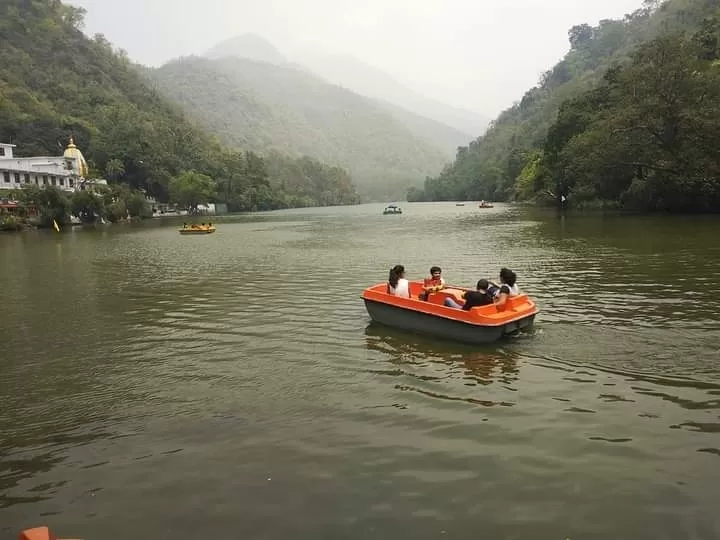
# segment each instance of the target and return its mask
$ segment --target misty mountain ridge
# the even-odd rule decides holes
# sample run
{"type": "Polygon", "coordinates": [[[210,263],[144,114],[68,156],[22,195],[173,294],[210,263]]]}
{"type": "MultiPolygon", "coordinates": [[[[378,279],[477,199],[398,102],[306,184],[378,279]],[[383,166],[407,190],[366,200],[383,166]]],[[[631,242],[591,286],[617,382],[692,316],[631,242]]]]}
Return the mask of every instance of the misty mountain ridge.
{"type": "Polygon", "coordinates": [[[287,58],[270,42],[261,36],[251,33],[247,33],[230,38],[219,43],[214,46],[203,55],[211,59],[218,59],[228,57],[238,57],[261,62],[277,65],[282,65],[288,63],[287,58]]]}
{"type": "Polygon", "coordinates": [[[458,141],[466,140],[467,135],[389,104],[370,99],[327,82],[304,69],[296,69],[291,64],[277,65],[230,55],[216,59],[189,57],[173,61],[159,68],[143,71],[157,90],[179,105],[187,115],[233,147],[265,153],[275,150],[288,155],[308,155],[332,165],[339,165],[349,170],[362,193],[372,198],[397,198],[408,186],[419,185],[426,176],[438,173],[454,154],[458,141]]]}
{"type": "Polygon", "coordinates": [[[327,54],[320,52],[305,51],[297,55],[296,61],[307,66],[315,73],[332,83],[369,97],[390,102],[417,114],[427,117],[466,133],[472,133],[474,138],[483,134],[489,125],[490,119],[484,115],[462,108],[452,106],[427,97],[405,86],[389,74],[353,56],[344,54],[327,54]]]}
{"type": "Polygon", "coordinates": [[[203,55],[209,58],[236,57],[279,65],[291,65],[304,71],[308,70],[328,82],[367,97],[387,102],[451,128],[463,134],[463,140],[457,145],[465,145],[471,139],[483,133],[489,124],[490,119],[478,113],[449,105],[426,97],[403,85],[389,74],[350,55],[325,53],[320,51],[301,51],[291,55],[284,55],[268,40],[255,34],[244,34],[220,43],[203,55]]]}

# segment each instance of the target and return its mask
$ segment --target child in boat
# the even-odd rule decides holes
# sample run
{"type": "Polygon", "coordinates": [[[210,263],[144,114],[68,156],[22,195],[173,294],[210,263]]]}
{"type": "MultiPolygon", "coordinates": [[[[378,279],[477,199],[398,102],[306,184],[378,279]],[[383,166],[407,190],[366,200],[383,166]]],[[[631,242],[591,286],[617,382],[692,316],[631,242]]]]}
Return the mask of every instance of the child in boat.
{"type": "Polygon", "coordinates": [[[408,280],[405,277],[405,270],[403,265],[397,265],[390,270],[389,275],[387,289],[387,293],[401,297],[410,298],[410,289],[408,280]]]}
{"type": "Polygon", "coordinates": [[[445,284],[445,280],[441,277],[442,272],[441,268],[437,266],[430,267],[430,277],[424,279],[424,291],[419,296],[420,300],[426,301],[430,292],[436,291],[442,289],[445,284]]]}
{"type": "Polygon", "coordinates": [[[450,298],[446,298],[444,302],[445,306],[457,309],[468,311],[475,307],[493,304],[493,299],[488,290],[489,284],[487,279],[480,279],[476,285],[476,291],[467,291],[462,297],[466,300],[462,306],[450,298]]]}

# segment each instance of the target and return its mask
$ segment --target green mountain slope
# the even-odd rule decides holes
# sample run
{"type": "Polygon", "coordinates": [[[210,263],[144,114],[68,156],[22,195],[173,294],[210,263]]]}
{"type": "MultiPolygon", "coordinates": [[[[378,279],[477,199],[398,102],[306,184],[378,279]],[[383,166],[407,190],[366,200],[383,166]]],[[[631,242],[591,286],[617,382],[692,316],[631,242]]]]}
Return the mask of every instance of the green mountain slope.
{"type": "MultiPolygon", "coordinates": [[[[117,53],[102,35],[89,40],[81,31],[84,11],[55,0],[4,0],[0,6],[0,140],[18,144],[18,155],[57,155],[71,133],[84,152],[96,175],[106,175],[131,186],[145,189],[162,200],[168,197],[168,181],[186,171],[195,171],[209,175],[227,188],[222,192],[232,200],[217,199],[237,210],[295,205],[345,203],[355,202],[356,197],[347,173],[315,162],[310,167],[306,161],[297,164],[302,170],[322,171],[322,191],[313,190],[313,182],[306,183],[299,192],[293,194],[290,181],[283,184],[280,175],[268,176],[267,165],[252,154],[231,152],[187,120],[182,112],[149,86],[125,56],[117,53]]],[[[273,170],[289,165],[287,161],[281,161],[273,170]]]]}
{"type": "Polygon", "coordinates": [[[717,0],[670,0],[664,3],[654,0],[645,0],[642,8],[620,20],[604,20],[596,27],[577,25],[569,31],[571,49],[561,62],[545,73],[537,86],[526,93],[520,101],[500,115],[492,124],[486,134],[458,151],[455,161],[446,167],[438,177],[427,180],[423,190],[412,190],[407,196],[413,200],[490,199],[501,200],[528,195],[528,189],[516,190],[516,181],[528,183],[526,177],[535,173],[524,169],[538,165],[537,159],[545,144],[548,131],[555,121],[562,104],[596,87],[609,69],[617,64],[629,64],[634,51],[641,45],[666,32],[698,29],[704,19],[717,8],[717,0]]]}
{"type": "Polygon", "coordinates": [[[180,105],[185,112],[230,145],[262,152],[274,150],[291,155],[306,155],[349,169],[362,192],[376,198],[395,198],[413,184],[418,184],[428,175],[437,174],[447,159],[447,150],[461,137],[448,127],[437,134],[452,133],[455,139],[441,150],[439,144],[431,144],[425,139],[432,131],[432,120],[414,119],[416,125],[425,125],[418,134],[411,132],[406,126],[412,113],[400,111],[388,112],[391,105],[379,103],[328,83],[311,74],[288,65],[280,66],[235,57],[212,60],[192,56],[172,62],[158,69],[144,71],[158,90],[180,105]],[[405,123],[398,118],[405,115],[405,123]]]}
{"type": "Polygon", "coordinates": [[[294,63],[282,54],[271,42],[255,34],[243,34],[219,43],[202,56],[210,59],[227,58],[237,58],[284,66],[321,79],[329,84],[342,87],[367,98],[376,105],[382,107],[411,132],[428,143],[446,153],[448,158],[454,156],[457,148],[485,129],[489,120],[473,112],[448,106],[419,95],[402,85],[387,74],[349,55],[303,54],[295,57],[294,63]]]}
{"type": "Polygon", "coordinates": [[[542,151],[536,152],[529,166],[521,173],[517,183],[518,192],[526,198],[550,200],[565,196],[573,206],[612,207],[646,210],[720,212],[720,65],[720,8],[714,15],[707,17],[696,32],[668,32],[640,47],[629,64],[612,68],[598,87],[562,104],[556,123],[551,126],[542,151]]]}

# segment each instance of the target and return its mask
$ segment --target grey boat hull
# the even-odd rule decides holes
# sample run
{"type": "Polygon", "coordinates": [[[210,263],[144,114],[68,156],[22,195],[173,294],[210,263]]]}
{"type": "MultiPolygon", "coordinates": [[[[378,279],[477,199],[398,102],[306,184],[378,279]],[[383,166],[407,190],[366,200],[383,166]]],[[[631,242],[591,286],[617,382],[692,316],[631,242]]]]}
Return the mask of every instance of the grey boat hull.
{"type": "Polygon", "coordinates": [[[385,325],[419,334],[436,336],[445,339],[471,344],[481,344],[494,342],[506,335],[515,333],[519,330],[527,331],[531,329],[534,322],[535,314],[498,326],[480,326],[461,321],[444,318],[367,299],[363,299],[368,313],[373,321],[385,325]]]}

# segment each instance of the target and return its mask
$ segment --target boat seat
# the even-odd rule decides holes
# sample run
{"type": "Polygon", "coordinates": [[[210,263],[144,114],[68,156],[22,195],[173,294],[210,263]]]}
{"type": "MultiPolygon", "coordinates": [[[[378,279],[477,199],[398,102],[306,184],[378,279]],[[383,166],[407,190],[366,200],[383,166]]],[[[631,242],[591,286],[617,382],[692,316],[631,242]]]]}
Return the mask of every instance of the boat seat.
{"type": "Polygon", "coordinates": [[[502,311],[507,310],[512,310],[517,308],[527,303],[528,302],[528,298],[526,294],[522,294],[520,295],[508,298],[505,304],[501,309],[502,311]]]}
{"type": "Polygon", "coordinates": [[[446,298],[450,298],[457,302],[457,303],[461,304],[465,301],[462,297],[464,291],[450,288],[451,289],[444,289],[430,294],[426,302],[433,304],[443,306],[446,298]]]}

